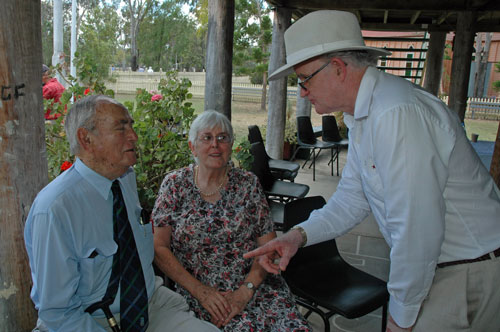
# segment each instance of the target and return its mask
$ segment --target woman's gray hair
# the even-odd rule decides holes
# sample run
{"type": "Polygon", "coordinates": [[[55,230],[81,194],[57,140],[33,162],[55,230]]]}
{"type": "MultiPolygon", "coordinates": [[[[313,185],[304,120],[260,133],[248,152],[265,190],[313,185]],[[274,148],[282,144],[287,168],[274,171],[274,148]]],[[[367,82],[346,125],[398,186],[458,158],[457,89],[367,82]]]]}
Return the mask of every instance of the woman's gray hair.
{"type": "Polygon", "coordinates": [[[357,68],[361,68],[369,66],[376,66],[378,59],[380,56],[368,51],[362,51],[352,50],[350,51],[342,51],[332,52],[325,55],[325,57],[329,59],[334,58],[338,58],[342,59],[345,63],[349,64],[357,68]]]}
{"type": "Polygon", "coordinates": [[[70,109],[65,119],[65,126],[66,136],[70,146],[70,152],[75,155],[78,155],[80,151],[80,146],[77,137],[77,130],[80,128],[84,128],[92,132],[95,130],[96,126],[95,118],[96,110],[100,103],[107,103],[116,104],[126,109],[124,105],[109,97],[104,95],[90,95],[92,96],[87,96],[77,101],[70,109]]]}
{"type": "Polygon", "coordinates": [[[230,135],[232,143],[234,140],[233,129],[231,123],[227,117],[223,114],[214,110],[206,110],[196,117],[191,126],[189,132],[189,142],[195,146],[196,146],[196,141],[200,132],[207,129],[212,129],[218,127],[220,127],[222,131],[230,135]]]}

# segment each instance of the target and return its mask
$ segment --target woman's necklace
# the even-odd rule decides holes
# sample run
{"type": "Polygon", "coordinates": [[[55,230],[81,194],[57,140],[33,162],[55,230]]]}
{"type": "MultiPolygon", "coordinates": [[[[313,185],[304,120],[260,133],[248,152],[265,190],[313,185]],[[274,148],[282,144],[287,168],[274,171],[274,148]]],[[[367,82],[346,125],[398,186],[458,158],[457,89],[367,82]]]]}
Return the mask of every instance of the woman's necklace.
{"type": "Polygon", "coordinates": [[[214,195],[220,191],[222,187],[225,182],[227,175],[227,168],[225,169],[224,176],[223,176],[221,181],[216,190],[215,190],[211,192],[207,193],[203,191],[202,190],[198,182],[198,171],[199,167],[197,165],[195,168],[195,184],[202,195],[206,197],[209,197],[214,195]]]}

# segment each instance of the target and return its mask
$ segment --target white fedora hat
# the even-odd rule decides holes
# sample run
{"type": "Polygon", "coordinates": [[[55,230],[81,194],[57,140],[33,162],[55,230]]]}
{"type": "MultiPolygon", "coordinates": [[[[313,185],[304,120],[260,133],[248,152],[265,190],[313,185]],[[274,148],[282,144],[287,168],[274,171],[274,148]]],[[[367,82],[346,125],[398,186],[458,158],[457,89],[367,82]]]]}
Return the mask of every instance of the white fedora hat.
{"type": "Polygon", "coordinates": [[[310,13],[301,18],[291,25],[285,32],[286,60],[287,64],[277,69],[269,76],[269,80],[273,80],[281,78],[292,73],[295,65],[317,56],[335,51],[360,50],[369,51],[380,56],[392,54],[384,49],[369,47],[365,46],[359,25],[356,16],[350,12],[329,10],[322,10],[310,13]]]}

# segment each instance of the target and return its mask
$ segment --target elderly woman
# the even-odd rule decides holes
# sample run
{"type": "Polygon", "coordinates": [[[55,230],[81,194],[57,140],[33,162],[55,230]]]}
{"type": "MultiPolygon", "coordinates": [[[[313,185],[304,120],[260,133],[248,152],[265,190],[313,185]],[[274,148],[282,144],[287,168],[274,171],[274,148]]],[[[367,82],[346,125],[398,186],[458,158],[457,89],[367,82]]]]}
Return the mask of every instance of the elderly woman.
{"type": "Polygon", "coordinates": [[[152,215],[155,227],[154,240],[156,265],[176,284],[178,292],[182,294],[198,317],[210,321],[225,331],[312,331],[297,309],[290,291],[281,276],[268,275],[258,263],[243,259],[244,253],[275,238],[267,202],[256,176],[244,170],[233,167],[230,161],[233,141],[233,132],[230,122],[223,114],[213,111],[205,111],[195,119],[189,133],[189,146],[197,164],[167,174],[162,184],[152,215]]]}

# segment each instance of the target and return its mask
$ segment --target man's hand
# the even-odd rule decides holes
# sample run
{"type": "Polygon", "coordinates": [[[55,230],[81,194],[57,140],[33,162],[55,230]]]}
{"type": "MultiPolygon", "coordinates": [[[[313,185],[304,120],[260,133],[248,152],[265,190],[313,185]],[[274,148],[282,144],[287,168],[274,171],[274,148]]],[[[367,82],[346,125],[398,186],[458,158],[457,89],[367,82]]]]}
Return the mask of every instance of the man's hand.
{"type": "Polygon", "coordinates": [[[246,259],[258,256],[258,262],[268,273],[279,274],[280,272],[285,270],[291,258],[294,256],[302,242],[302,236],[298,230],[291,230],[283,235],[268,242],[264,245],[243,255],[246,259]]]}
{"type": "Polygon", "coordinates": [[[412,327],[407,328],[403,328],[397,325],[397,324],[394,320],[390,314],[389,315],[387,325],[386,332],[410,332],[412,331],[412,327]]]}

